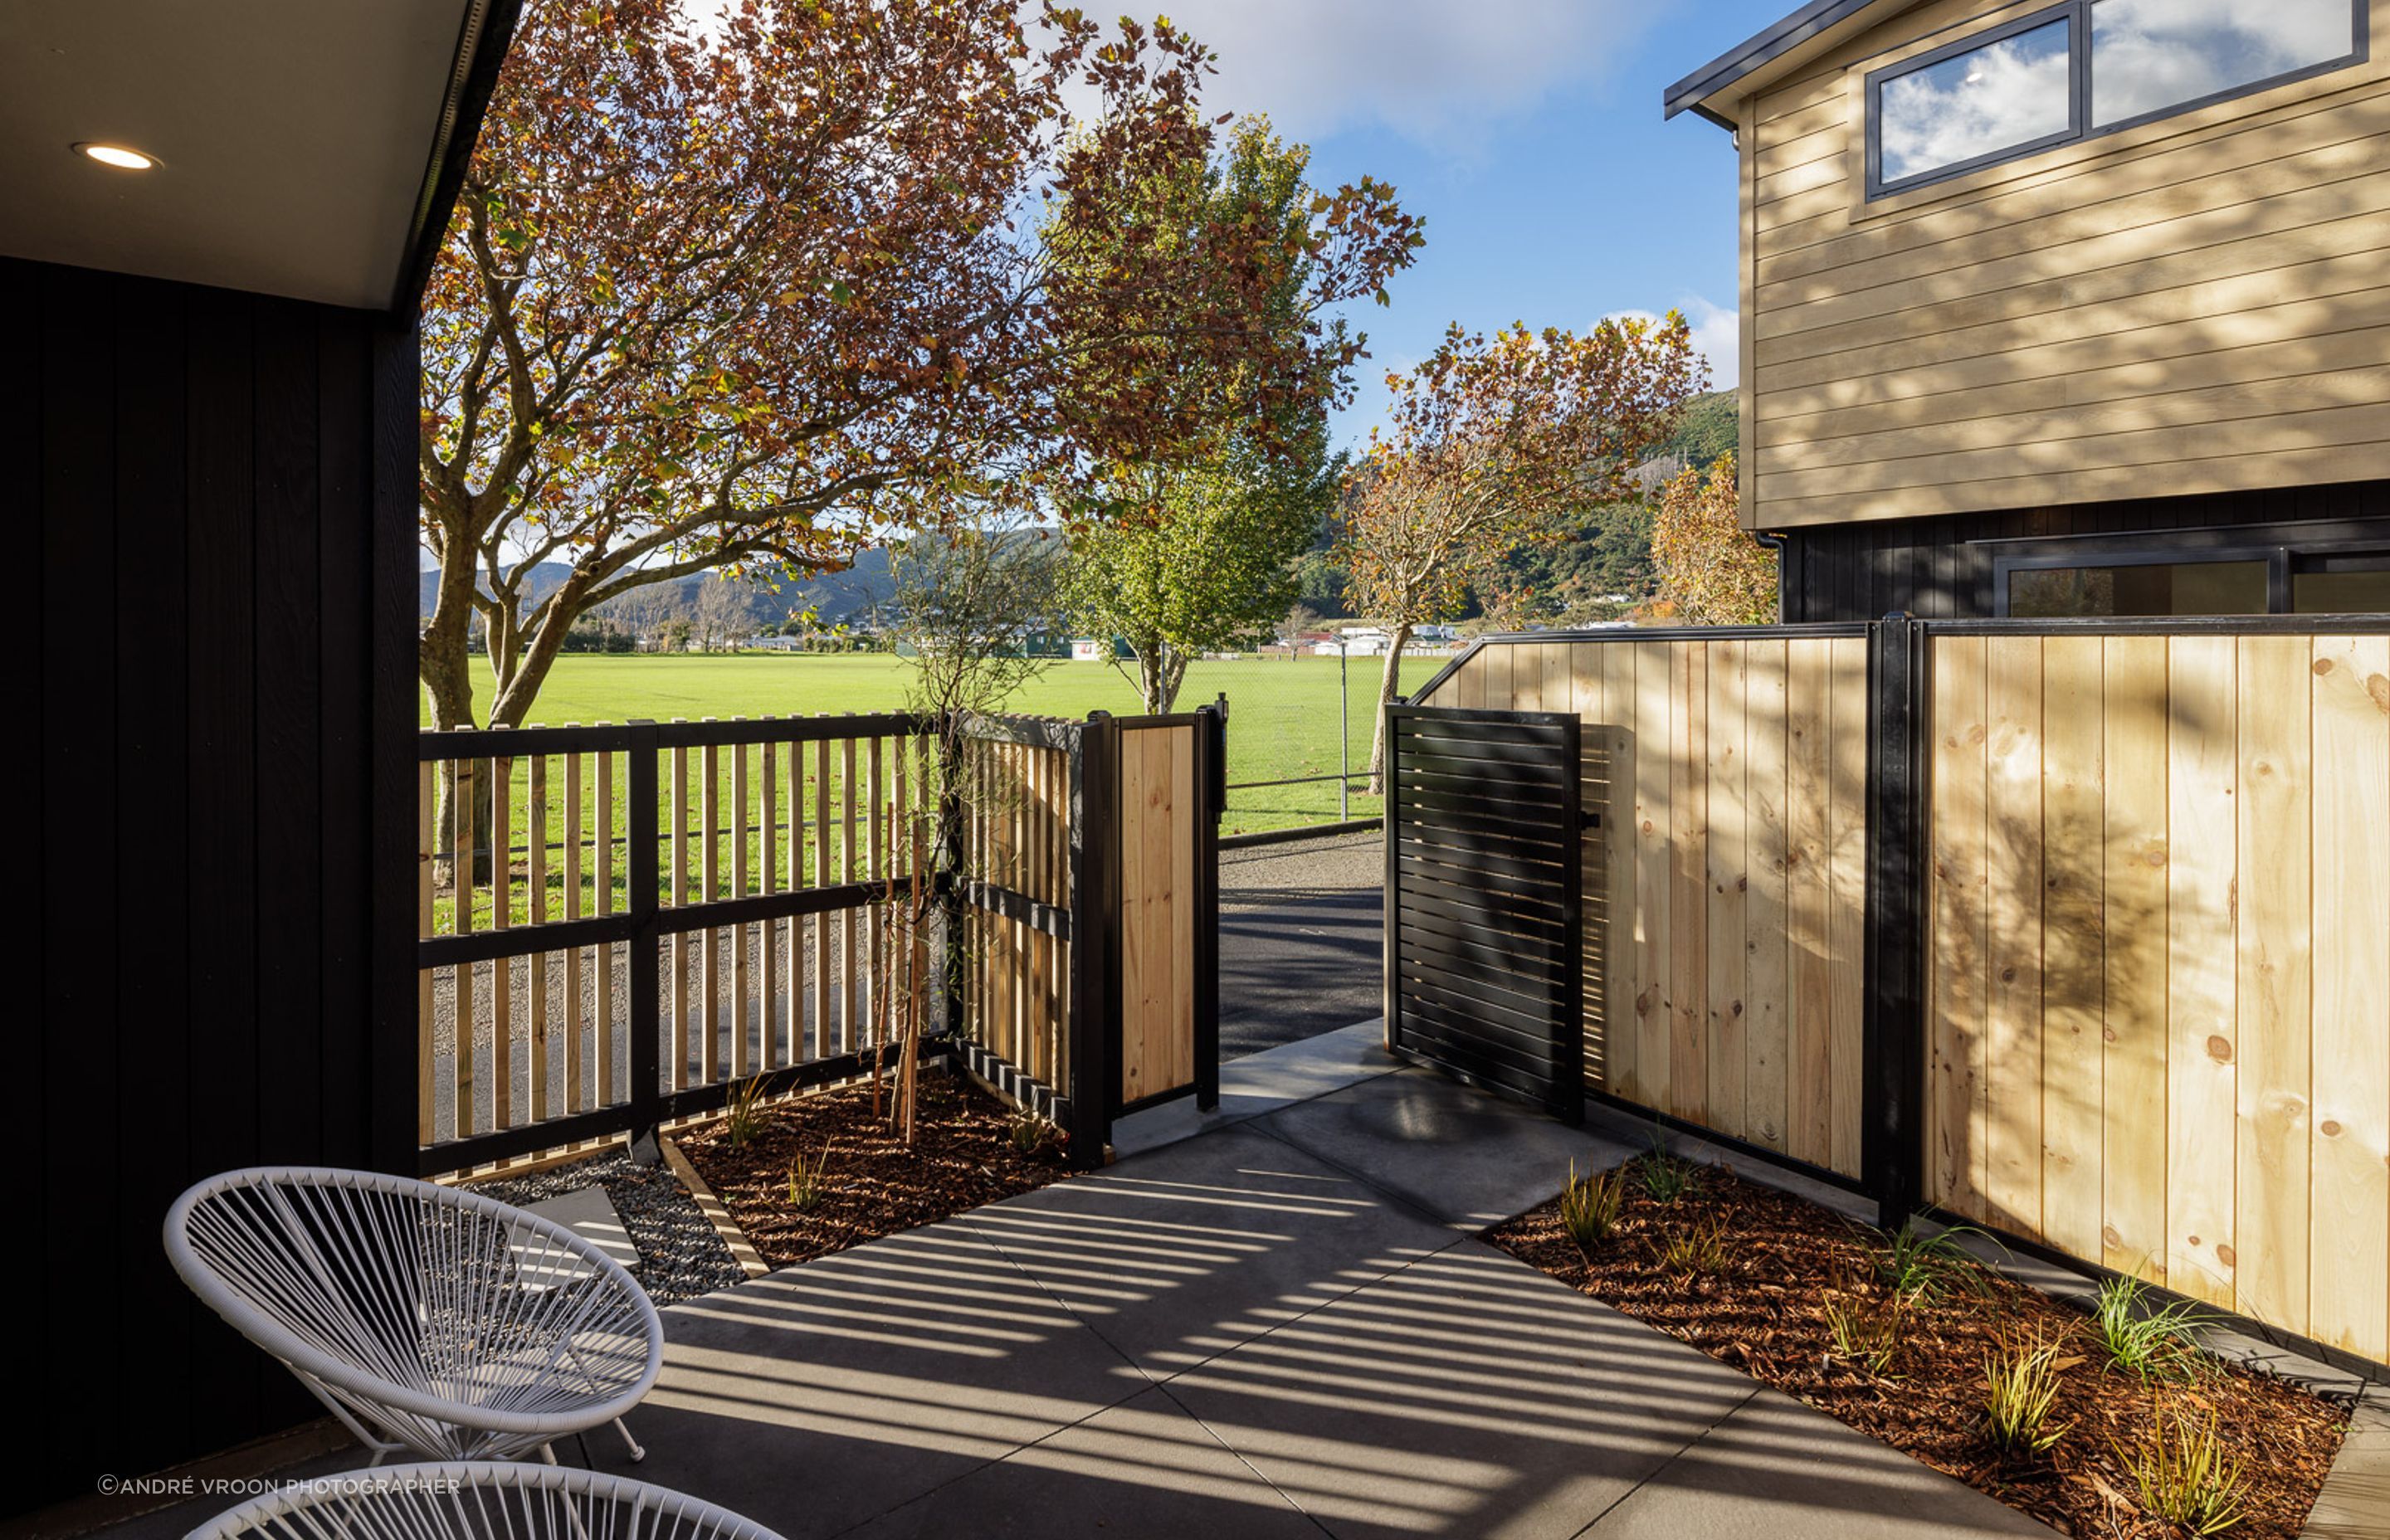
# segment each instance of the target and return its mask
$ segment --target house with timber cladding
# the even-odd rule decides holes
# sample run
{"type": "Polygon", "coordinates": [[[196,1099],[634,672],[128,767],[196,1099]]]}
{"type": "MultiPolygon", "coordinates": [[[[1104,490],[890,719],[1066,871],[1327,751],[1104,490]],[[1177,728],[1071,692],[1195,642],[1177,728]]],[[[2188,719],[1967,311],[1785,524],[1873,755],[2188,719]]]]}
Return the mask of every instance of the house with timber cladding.
{"type": "Polygon", "coordinates": [[[1734,135],[1741,162],[1741,509],[1746,529],[1782,536],[1785,621],[1860,621],[1901,610],[1930,618],[2390,612],[2390,0],[1816,0],[1667,89],[1667,114],[1695,113],[1734,135]]]}

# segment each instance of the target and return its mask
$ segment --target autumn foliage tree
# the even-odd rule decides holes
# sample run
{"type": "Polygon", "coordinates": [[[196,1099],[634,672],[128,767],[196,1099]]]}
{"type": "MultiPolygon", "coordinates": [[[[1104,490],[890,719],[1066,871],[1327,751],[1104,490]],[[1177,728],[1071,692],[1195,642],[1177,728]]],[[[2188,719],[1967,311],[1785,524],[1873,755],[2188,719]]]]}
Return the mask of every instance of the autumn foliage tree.
{"type": "Polygon", "coordinates": [[[956,506],[1036,505],[1087,486],[1104,466],[1171,458],[1216,415],[1219,381],[1234,377],[1242,403],[1268,414],[1337,390],[1336,353],[1284,333],[1268,312],[1290,265],[1304,263],[1330,302],[1375,289],[1413,233],[1382,186],[1341,189],[1303,240],[1239,216],[1113,247],[1112,260],[1089,268],[1057,263],[1034,218],[1043,200],[1061,205],[1048,238],[1116,228],[1132,194],[1208,162],[1214,128],[1198,101],[1208,55],[1165,22],[1103,32],[1076,10],[999,0],[740,0],[701,32],[675,0],[531,0],[496,89],[424,303],[421,531],[441,571],[418,665],[436,727],[473,725],[468,635],[476,614],[488,630],[489,725],[521,723],[576,616],[636,588],[707,570],[822,570],[892,524],[937,523],[956,506]],[[567,569],[534,602],[524,579],[542,561],[567,569]],[[1065,88],[1097,103],[1086,124],[1073,122],[1065,88]]]}
{"type": "Polygon", "coordinates": [[[1768,624],[1778,617],[1779,566],[1775,554],[1741,527],[1735,456],[1728,453],[1704,471],[1690,466],[1664,485],[1653,527],[1652,554],[1658,575],[1658,598],[1683,624],[1768,624]]]}
{"type": "Polygon", "coordinates": [[[1517,326],[1485,337],[1450,327],[1438,350],[1407,376],[1388,376],[1393,403],[1349,485],[1343,550],[1350,572],[1347,601],[1391,634],[1370,764],[1373,789],[1382,789],[1384,706],[1395,698],[1401,652],[1416,627],[1455,617],[1473,584],[1498,592],[1500,559],[1521,545],[1544,536],[1568,511],[1631,495],[1636,460],[1670,430],[1680,404],[1707,380],[1680,314],[1658,319],[1606,319],[1585,334],[1517,326]]]}

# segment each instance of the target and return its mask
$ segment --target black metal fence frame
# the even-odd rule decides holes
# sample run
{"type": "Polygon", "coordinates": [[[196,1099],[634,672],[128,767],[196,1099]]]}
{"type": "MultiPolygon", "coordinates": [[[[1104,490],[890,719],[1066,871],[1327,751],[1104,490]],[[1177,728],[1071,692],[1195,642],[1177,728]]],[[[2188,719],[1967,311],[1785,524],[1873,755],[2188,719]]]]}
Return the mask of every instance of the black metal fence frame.
{"type": "MultiPolygon", "coordinates": [[[[1059,909],[1006,888],[963,877],[960,850],[937,849],[932,879],[944,916],[932,972],[942,983],[945,1024],[919,1044],[922,1060],[957,1063],[1067,1133],[1074,1164],[1100,1165],[1120,1105],[1111,1076],[1123,1021],[1114,988],[1120,976],[1118,809],[1113,805],[1123,727],[1183,721],[1196,725],[1197,781],[1206,793],[1197,819],[1197,1083],[1149,1101],[1192,1094],[1207,1110],[1218,1103],[1217,842],[1223,802],[1223,713],[1209,707],[1171,718],[1117,720],[1099,712],[1085,722],[982,716],[964,725],[965,738],[1060,750],[1068,753],[1070,909],[1059,909]],[[1068,1085],[1050,1086],[967,1036],[961,1018],[959,920],[970,905],[1030,924],[1073,944],[1068,1085]]],[[[665,834],[659,828],[659,751],[773,742],[796,743],[862,737],[911,738],[933,731],[937,723],[913,712],[809,717],[418,732],[417,764],[587,753],[625,754],[624,909],[607,915],[416,939],[416,969],[469,965],[607,943],[627,946],[629,1084],[623,1101],[417,1148],[418,1174],[437,1174],[627,1134],[635,1154],[651,1160],[662,1125],[721,1110],[745,1080],[723,1080],[671,1091],[662,1088],[661,943],[672,935],[803,918],[887,901],[912,874],[671,906],[662,904],[665,834]]],[[[898,1046],[884,1043],[759,1073],[766,1096],[860,1077],[894,1062],[898,1046]]]]}

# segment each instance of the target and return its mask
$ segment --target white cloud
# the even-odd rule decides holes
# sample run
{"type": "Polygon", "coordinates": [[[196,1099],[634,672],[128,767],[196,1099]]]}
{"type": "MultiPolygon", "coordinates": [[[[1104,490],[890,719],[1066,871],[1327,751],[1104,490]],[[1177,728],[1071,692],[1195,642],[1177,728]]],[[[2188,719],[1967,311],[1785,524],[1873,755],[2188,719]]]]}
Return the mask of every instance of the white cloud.
{"type": "MultiPolygon", "coordinates": [[[[1687,320],[1694,351],[1708,362],[1710,369],[1709,390],[1733,389],[1739,382],[1740,318],[1738,310],[1715,304],[1698,295],[1689,295],[1677,305],[1687,320]]],[[[1605,319],[1638,319],[1655,322],[1659,317],[1651,311],[1626,310],[1611,313],[1605,319]]]]}
{"type": "Polygon", "coordinates": [[[1660,8],[1615,0],[1484,0],[1471,6],[1446,0],[1152,0],[1163,15],[1218,55],[1219,72],[1208,84],[1205,100],[1220,111],[1265,111],[1291,137],[1310,141],[1349,127],[1384,127],[1433,148],[1466,153],[1478,148],[1492,124],[1532,109],[1558,87],[1604,79],[1660,8]]]}

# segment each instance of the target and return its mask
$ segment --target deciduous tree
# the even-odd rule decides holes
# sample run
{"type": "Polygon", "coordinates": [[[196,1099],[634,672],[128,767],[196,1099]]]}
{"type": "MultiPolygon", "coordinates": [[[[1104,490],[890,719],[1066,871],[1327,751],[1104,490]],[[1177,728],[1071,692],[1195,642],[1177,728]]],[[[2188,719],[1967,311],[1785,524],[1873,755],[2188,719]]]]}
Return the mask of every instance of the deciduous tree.
{"type": "MultiPolygon", "coordinates": [[[[1335,498],[1342,466],[1328,456],[1327,402],[1343,394],[1365,338],[1326,312],[1345,294],[1333,271],[1309,253],[1329,249],[1338,205],[1305,181],[1310,149],[1280,140],[1264,117],[1240,119],[1216,160],[1126,190],[1127,223],[1092,228],[1078,221],[1048,237],[1058,263],[1073,274],[1097,274],[1123,262],[1124,250],[1194,243],[1207,228],[1241,228],[1296,256],[1279,266],[1258,309],[1282,350],[1309,354],[1327,391],[1270,401],[1239,358],[1215,360],[1216,378],[1187,380],[1189,417],[1198,430],[1178,454],[1106,465],[1101,494],[1073,509],[1068,599],[1074,622],[1098,637],[1123,641],[1131,656],[1115,661],[1152,714],[1171,711],[1190,660],[1263,642],[1298,592],[1293,563],[1308,550],[1335,498]]],[[[1406,265],[1421,237],[1413,227],[1407,245],[1388,241],[1380,250],[1385,265],[1406,265]]]]}
{"type": "Polygon", "coordinates": [[[1652,550],[1659,579],[1659,600],[1671,606],[1680,623],[1712,625],[1772,623],[1778,617],[1779,570],[1776,555],[1741,527],[1735,457],[1730,452],[1713,463],[1706,472],[1689,467],[1664,485],[1653,527],[1652,550]]]}
{"type": "Polygon", "coordinates": [[[944,519],[961,500],[1034,503],[1088,487],[1102,466],[1171,459],[1214,420],[1222,380],[1266,417],[1335,393],[1341,358],[1283,330],[1269,306],[1291,265],[1309,263],[1331,302],[1374,291],[1412,232],[1383,188],[1368,184],[1330,197],[1307,242],[1241,218],[1115,244],[1116,260],[1086,272],[1057,263],[1026,215],[1057,199],[1048,242],[1119,229],[1130,195],[1209,163],[1214,127],[1199,110],[1206,51],[1164,22],[1103,32],[1077,10],[998,0],[739,0],[707,32],[693,30],[677,0],[531,0],[496,89],[425,301],[420,481],[423,534],[442,571],[419,665],[437,727],[473,723],[465,638],[476,613],[489,628],[490,724],[520,723],[576,615],[636,587],[712,569],[826,567],[892,519],[944,519]],[[565,563],[568,576],[534,603],[517,579],[535,561],[565,563]],[[1087,86],[1100,110],[1080,125],[1063,104],[1069,87],[1087,86]]]}
{"type": "Polygon", "coordinates": [[[1439,349],[1407,376],[1388,376],[1393,400],[1385,428],[1372,430],[1368,455],[1351,480],[1344,549],[1350,572],[1347,599],[1391,634],[1370,764],[1373,789],[1382,790],[1384,707],[1395,696],[1402,649],[1417,626],[1455,617],[1472,582],[1498,589],[1497,563],[1506,552],[1549,531],[1568,510],[1619,499],[1632,493],[1631,467],[1669,429],[1677,408],[1707,378],[1682,315],[1673,312],[1661,320],[1607,319],[1584,335],[1517,326],[1485,337],[1450,328],[1439,349]]]}

